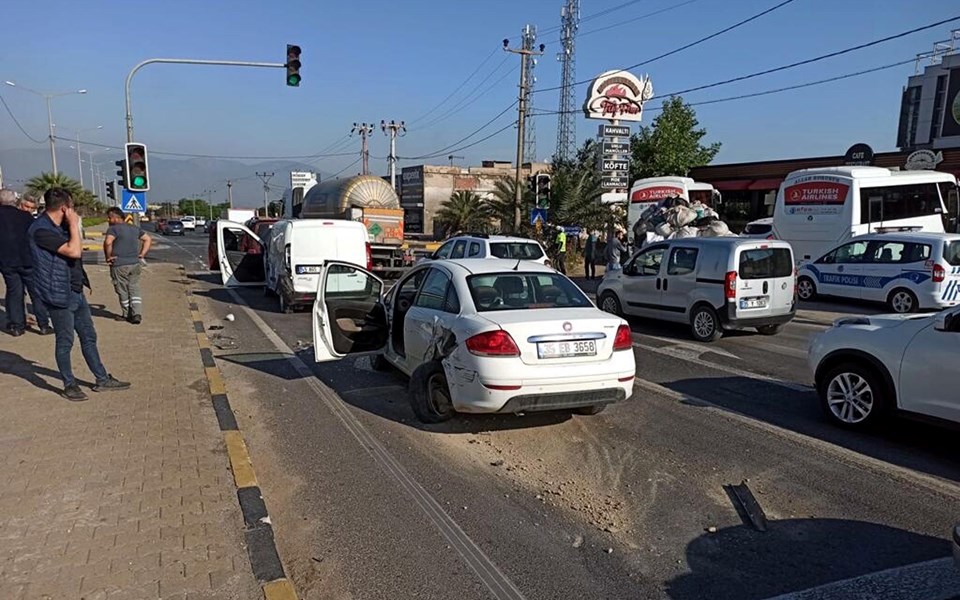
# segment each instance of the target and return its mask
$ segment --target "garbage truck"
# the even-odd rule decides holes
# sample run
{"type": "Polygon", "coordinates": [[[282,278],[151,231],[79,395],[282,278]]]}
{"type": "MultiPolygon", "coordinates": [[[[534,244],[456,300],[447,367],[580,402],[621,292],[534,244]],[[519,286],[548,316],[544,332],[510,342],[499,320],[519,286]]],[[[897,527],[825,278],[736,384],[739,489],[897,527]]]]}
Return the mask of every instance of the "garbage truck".
{"type": "Polygon", "coordinates": [[[634,240],[634,228],[641,215],[654,206],[669,198],[680,198],[689,203],[698,202],[719,212],[719,207],[722,201],[721,194],[708,183],[698,182],[689,177],[671,176],[638,179],[634,181],[630,188],[627,213],[628,215],[627,232],[629,244],[639,247],[639,240],[634,240]]]}
{"type": "Polygon", "coordinates": [[[404,241],[404,215],[397,193],[384,179],[370,175],[362,175],[348,178],[317,183],[304,193],[301,200],[297,202],[299,194],[285,196],[284,218],[349,220],[362,222],[368,231],[373,270],[382,276],[393,277],[402,273],[405,265],[403,245],[404,241]]]}

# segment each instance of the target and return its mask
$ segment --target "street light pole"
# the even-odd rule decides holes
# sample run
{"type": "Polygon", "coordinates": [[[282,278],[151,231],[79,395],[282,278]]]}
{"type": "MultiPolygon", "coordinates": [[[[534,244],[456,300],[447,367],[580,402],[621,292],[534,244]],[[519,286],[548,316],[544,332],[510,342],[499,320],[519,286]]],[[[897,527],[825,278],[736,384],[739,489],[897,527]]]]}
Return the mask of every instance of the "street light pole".
{"type": "Polygon", "coordinates": [[[84,89],[69,92],[57,93],[46,93],[37,91],[26,87],[20,86],[13,82],[8,80],[5,84],[13,87],[17,87],[26,91],[42,97],[45,99],[48,116],[48,137],[51,155],[52,170],[54,175],[58,175],[55,146],[54,124],[52,114],[52,99],[56,97],[74,94],[86,94],[88,90],[84,89]]]}
{"type": "MultiPolygon", "coordinates": [[[[522,165],[524,157],[525,117],[528,91],[527,86],[527,75],[528,71],[527,64],[530,56],[539,56],[544,54],[545,45],[540,43],[539,52],[534,50],[525,42],[521,48],[513,49],[509,48],[509,39],[503,39],[503,51],[521,55],[520,81],[518,103],[518,124],[515,185],[514,233],[519,232],[522,219],[521,211],[523,188],[521,183],[522,173],[522,165]]],[[[528,37],[525,33],[524,42],[528,37]]],[[[528,26],[525,32],[530,30],[528,26]]]]}

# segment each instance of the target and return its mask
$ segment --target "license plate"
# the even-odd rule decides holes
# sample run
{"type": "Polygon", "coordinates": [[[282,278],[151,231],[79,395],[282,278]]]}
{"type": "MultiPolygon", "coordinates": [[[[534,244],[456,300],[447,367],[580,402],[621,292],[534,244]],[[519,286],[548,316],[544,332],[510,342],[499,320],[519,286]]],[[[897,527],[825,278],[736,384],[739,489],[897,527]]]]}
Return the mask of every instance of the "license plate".
{"type": "Polygon", "coordinates": [[[762,308],[767,306],[768,300],[767,298],[752,298],[748,299],[740,299],[740,309],[762,308]]]}
{"type": "Polygon", "coordinates": [[[320,274],[322,267],[320,266],[297,266],[296,270],[298,274],[320,274]]]}
{"type": "Polygon", "coordinates": [[[541,359],[573,357],[586,356],[596,356],[596,340],[585,340],[583,341],[543,342],[537,344],[538,356],[541,359]]]}

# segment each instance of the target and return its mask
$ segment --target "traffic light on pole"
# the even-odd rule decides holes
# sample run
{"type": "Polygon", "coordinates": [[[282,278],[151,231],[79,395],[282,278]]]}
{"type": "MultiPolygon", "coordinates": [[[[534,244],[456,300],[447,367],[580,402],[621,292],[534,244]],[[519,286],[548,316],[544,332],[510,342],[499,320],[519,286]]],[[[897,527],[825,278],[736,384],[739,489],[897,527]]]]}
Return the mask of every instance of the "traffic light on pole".
{"type": "Polygon", "coordinates": [[[129,142],[125,144],[125,153],[126,183],[125,187],[129,190],[135,192],[149,190],[149,183],[147,154],[147,150],[145,144],[129,142]]]}
{"type": "Polygon", "coordinates": [[[530,175],[527,179],[527,191],[534,199],[534,205],[539,207],[539,199],[537,195],[537,191],[536,176],[530,175]]]}
{"type": "Polygon", "coordinates": [[[109,181],[105,183],[106,189],[106,194],[108,199],[115,200],[117,199],[116,192],[116,183],[113,181],[109,181]]]}
{"type": "Polygon", "coordinates": [[[286,81],[287,85],[293,87],[298,87],[301,81],[301,77],[299,72],[301,67],[300,54],[301,56],[301,50],[299,46],[287,44],[287,52],[286,71],[287,69],[286,81]]]}
{"type": "Polygon", "coordinates": [[[535,178],[535,182],[537,205],[539,208],[548,207],[551,200],[551,175],[544,173],[538,173],[535,178]]]}
{"type": "Polygon", "coordinates": [[[127,176],[127,160],[119,160],[114,162],[118,168],[116,174],[119,180],[119,184],[121,187],[129,189],[128,185],[127,176]]]}

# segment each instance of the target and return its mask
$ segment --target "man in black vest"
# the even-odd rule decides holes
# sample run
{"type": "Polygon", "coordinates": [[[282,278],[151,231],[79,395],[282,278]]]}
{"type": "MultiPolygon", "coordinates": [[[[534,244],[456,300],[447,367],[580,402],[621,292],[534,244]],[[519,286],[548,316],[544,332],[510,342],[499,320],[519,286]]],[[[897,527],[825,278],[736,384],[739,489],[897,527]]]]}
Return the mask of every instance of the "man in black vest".
{"type": "Polygon", "coordinates": [[[26,308],[24,298],[25,291],[29,292],[40,333],[46,335],[54,332],[49,324],[49,317],[42,303],[38,299],[33,280],[33,262],[27,236],[27,232],[33,221],[32,215],[18,209],[16,194],[11,190],[3,188],[0,192],[0,268],[6,288],[6,302],[7,330],[9,334],[16,337],[23,335],[26,329],[26,308]]]}
{"type": "Polygon", "coordinates": [[[45,212],[33,222],[29,230],[29,240],[36,270],[38,295],[50,313],[56,336],[56,362],[64,384],[63,396],[72,401],[86,400],[87,396],[78,386],[72,370],[71,357],[75,331],[80,340],[81,350],[88,367],[97,379],[93,391],[109,391],[130,388],[130,383],[119,381],[108,374],[101,361],[97,345],[97,337],[89,305],[83,293],[83,286],[89,287],[89,281],[83,268],[80,217],[73,207],[73,200],[68,191],[61,188],[52,188],[44,194],[45,212]]]}

